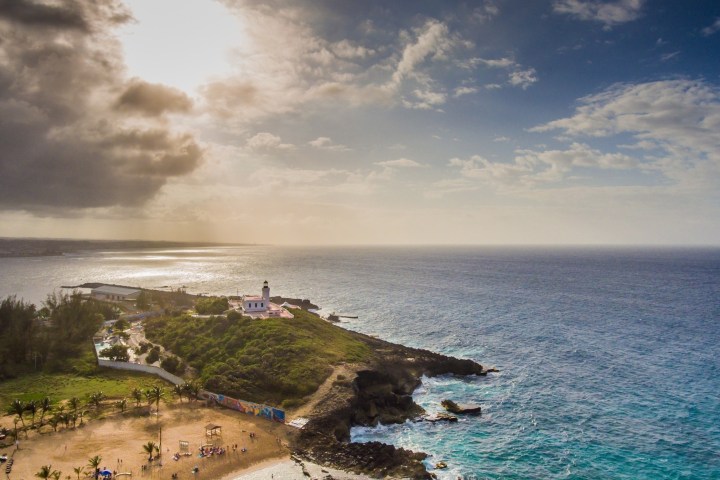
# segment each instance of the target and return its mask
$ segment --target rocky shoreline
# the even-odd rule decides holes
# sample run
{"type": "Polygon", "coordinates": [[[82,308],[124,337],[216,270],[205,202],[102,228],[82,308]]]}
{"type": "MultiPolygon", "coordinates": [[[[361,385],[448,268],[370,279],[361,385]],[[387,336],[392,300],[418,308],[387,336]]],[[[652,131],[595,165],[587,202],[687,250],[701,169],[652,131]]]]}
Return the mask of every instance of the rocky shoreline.
{"type": "Polygon", "coordinates": [[[335,381],[329,392],[313,411],[306,426],[302,429],[293,446],[296,455],[307,460],[333,466],[345,470],[377,477],[396,477],[421,479],[434,478],[422,462],[428,455],[377,442],[363,443],[350,443],[350,427],[355,426],[375,426],[379,424],[402,423],[408,420],[421,420],[426,411],[412,400],[412,393],[421,383],[422,375],[432,376],[448,374],[483,376],[498,370],[486,368],[471,360],[463,360],[420,349],[411,348],[355,333],[373,348],[376,357],[366,365],[353,365],[354,377],[335,381]]]}

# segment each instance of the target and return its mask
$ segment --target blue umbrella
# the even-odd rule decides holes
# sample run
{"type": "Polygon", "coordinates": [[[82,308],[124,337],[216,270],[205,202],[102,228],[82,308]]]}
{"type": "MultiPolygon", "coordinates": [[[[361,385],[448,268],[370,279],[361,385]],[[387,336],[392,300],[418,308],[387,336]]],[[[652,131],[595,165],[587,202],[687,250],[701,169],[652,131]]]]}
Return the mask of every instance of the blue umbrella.
{"type": "Polygon", "coordinates": [[[106,476],[107,475],[111,475],[112,473],[113,472],[106,469],[106,470],[99,471],[100,475],[106,476]]]}

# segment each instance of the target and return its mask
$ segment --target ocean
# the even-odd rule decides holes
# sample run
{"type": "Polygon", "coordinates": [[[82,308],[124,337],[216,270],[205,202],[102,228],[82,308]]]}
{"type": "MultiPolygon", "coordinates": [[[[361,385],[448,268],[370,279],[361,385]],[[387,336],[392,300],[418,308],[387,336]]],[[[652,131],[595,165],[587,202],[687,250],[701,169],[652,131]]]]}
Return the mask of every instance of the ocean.
{"type": "Polygon", "coordinates": [[[263,280],[269,280],[272,294],[311,299],[326,311],[359,316],[342,322],[341,326],[392,341],[473,360],[501,371],[479,378],[427,377],[413,397],[430,412],[441,411],[441,399],[481,403],[483,415],[463,418],[456,424],[417,423],[353,429],[353,441],[377,440],[428,453],[427,466],[442,479],[720,479],[720,249],[682,248],[571,248],[423,247],[290,248],[252,246],[246,247],[159,249],[81,252],[59,257],[0,258],[0,298],[13,294],[39,304],[52,289],[93,281],[152,288],[185,286],[189,292],[215,294],[259,293],[263,280]],[[447,462],[448,469],[432,470],[438,461],[447,462]]]}

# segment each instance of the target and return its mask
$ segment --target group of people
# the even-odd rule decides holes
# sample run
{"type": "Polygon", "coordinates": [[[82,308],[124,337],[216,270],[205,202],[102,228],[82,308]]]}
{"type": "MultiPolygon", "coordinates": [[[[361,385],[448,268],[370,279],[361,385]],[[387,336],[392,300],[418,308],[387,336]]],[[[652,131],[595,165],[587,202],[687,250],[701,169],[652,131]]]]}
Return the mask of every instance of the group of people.
{"type": "Polygon", "coordinates": [[[206,446],[202,446],[199,448],[200,452],[200,457],[204,457],[216,455],[222,455],[226,453],[226,449],[222,447],[206,446]]]}

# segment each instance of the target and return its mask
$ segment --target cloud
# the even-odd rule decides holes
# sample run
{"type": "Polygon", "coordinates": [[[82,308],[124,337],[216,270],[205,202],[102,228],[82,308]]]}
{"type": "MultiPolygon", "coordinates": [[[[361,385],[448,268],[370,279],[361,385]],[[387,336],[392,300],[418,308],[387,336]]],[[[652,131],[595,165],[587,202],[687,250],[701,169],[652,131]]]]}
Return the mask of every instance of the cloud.
{"type": "Polygon", "coordinates": [[[152,199],[171,178],[187,174],[199,166],[203,159],[203,149],[191,135],[174,131],[162,114],[167,111],[187,111],[190,101],[166,87],[124,80],[121,47],[112,34],[112,28],[131,17],[121,3],[109,0],[105,2],[47,2],[3,1],[0,10],[0,86],[0,136],[3,140],[3,150],[0,159],[0,208],[55,215],[76,215],[78,210],[113,207],[138,207],[152,199]],[[139,95],[130,94],[123,99],[123,108],[118,108],[118,99],[134,88],[139,95]],[[160,98],[154,99],[143,95],[148,87],[160,98]],[[139,112],[150,116],[139,119],[135,116],[139,112]]]}
{"type": "Polygon", "coordinates": [[[531,85],[538,81],[536,74],[535,68],[530,68],[523,70],[519,70],[509,73],[509,82],[511,85],[520,87],[524,90],[528,88],[531,85]]]}
{"type": "Polygon", "coordinates": [[[491,68],[508,68],[513,67],[517,64],[514,60],[509,58],[491,59],[476,58],[475,61],[491,68]]]}
{"type": "Polygon", "coordinates": [[[490,20],[500,14],[500,10],[496,2],[489,0],[485,0],[481,6],[475,8],[472,13],[470,17],[472,21],[479,23],[484,23],[490,20]]]}
{"type": "Polygon", "coordinates": [[[461,86],[463,87],[458,87],[454,90],[453,97],[457,98],[464,95],[473,94],[478,92],[477,88],[473,87],[461,86]]]}
{"type": "Polygon", "coordinates": [[[710,36],[720,31],[720,17],[719,17],[715,19],[714,23],[709,26],[702,29],[701,31],[702,35],[706,36],[710,36]]]}
{"type": "Polygon", "coordinates": [[[646,168],[653,168],[675,182],[704,188],[709,185],[717,186],[720,175],[720,91],[718,87],[701,80],[680,79],[634,84],[617,84],[600,93],[582,98],[573,116],[556,120],[533,128],[534,132],[560,131],[565,135],[572,137],[582,136],[611,139],[615,136],[624,137],[618,146],[627,147],[627,135],[635,139],[638,151],[649,150],[646,168]]]}
{"type": "Polygon", "coordinates": [[[553,4],[554,11],[558,13],[568,14],[582,20],[588,20],[602,23],[608,28],[637,19],[639,15],[645,0],[618,0],[610,2],[595,0],[556,0],[553,4]]]}
{"type": "Polygon", "coordinates": [[[447,96],[444,92],[432,92],[434,91],[416,89],[413,92],[415,99],[409,100],[406,99],[403,103],[407,108],[426,110],[434,109],[446,102],[447,96]]]}
{"type": "Polygon", "coordinates": [[[479,155],[475,155],[467,159],[453,158],[449,161],[448,165],[459,169],[461,175],[466,178],[473,179],[478,179],[497,187],[534,187],[544,184],[558,184],[579,168],[607,170],[626,170],[637,166],[637,161],[627,155],[616,153],[604,153],[585,144],[573,143],[568,149],[539,151],[527,150],[518,150],[512,162],[493,162],[479,155]]]}
{"type": "Polygon", "coordinates": [[[386,167],[397,168],[417,168],[422,167],[422,164],[410,159],[404,158],[399,158],[399,159],[377,162],[374,164],[386,167]]]}
{"type": "Polygon", "coordinates": [[[675,51],[665,54],[661,55],[660,61],[665,62],[666,62],[670,60],[679,56],[680,55],[680,51],[675,51]]]}
{"type": "MultiPolygon", "coordinates": [[[[470,61],[470,66],[483,65],[492,69],[498,69],[511,70],[508,74],[507,81],[509,85],[526,89],[531,85],[538,81],[536,69],[529,67],[526,68],[519,64],[514,59],[507,57],[504,57],[496,59],[474,58],[470,61]]],[[[489,89],[502,88],[501,84],[489,84],[484,87],[489,89]]]]}
{"type": "Polygon", "coordinates": [[[134,78],[129,83],[127,87],[119,97],[116,104],[118,109],[138,112],[152,116],[159,116],[166,112],[185,113],[191,110],[193,104],[190,98],[183,92],[177,89],[160,84],[153,84],[134,78]]]}
{"type": "Polygon", "coordinates": [[[44,27],[68,29],[74,29],[82,31],[87,31],[89,26],[82,9],[77,2],[69,2],[64,5],[56,5],[24,0],[0,0],[0,17],[28,27],[44,27]]]}
{"type": "Polygon", "coordinates": [[[408,77],[412,77],[417,66],[423,62],[428,58],[440,59],[445,57],[449,50],[456,45],[456,40],[449,36],[449,31],[447,25],[436,20],[428,20],[424,26],[415,30],[416,37],[415,41],[409,40],[403,50],[401,59],[398,63],[392,78],[393,85],[399,85],[402,80],[408,77]]]}
{"type": "Polygon", "coordinates": [[[330,137],[319,137],[316,139],[308,142],[308,144],[315,148],[323,150],[334,151],[350,151],[351,149],[344,145],[340,144],[334,144],[330,137]]]}
{"type": "Polygon", "coordinates": [[[294,148],[293,144],[282,143],[281,138],[268,132],[260,132],[247,140],[246,145],[252,150],[257,151],[280,150],[289,150],[294,148]]]}

